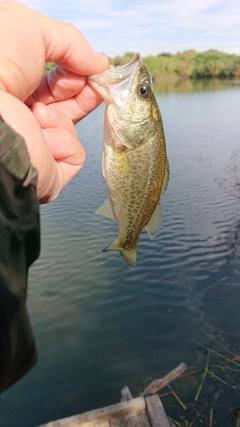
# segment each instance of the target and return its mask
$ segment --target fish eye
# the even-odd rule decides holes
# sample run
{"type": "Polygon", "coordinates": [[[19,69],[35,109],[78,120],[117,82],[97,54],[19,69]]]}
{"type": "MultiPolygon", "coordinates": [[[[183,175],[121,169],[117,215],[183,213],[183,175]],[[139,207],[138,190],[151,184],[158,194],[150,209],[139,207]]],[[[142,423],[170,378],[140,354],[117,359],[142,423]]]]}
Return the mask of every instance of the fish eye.
{"type": "Polygon", "coordinates": [[[149,85],[145,83],[143,83],[138,86],[138,95],[141,97],[145,98],[145,99],[149,97],[151,93],[149,85]]]}

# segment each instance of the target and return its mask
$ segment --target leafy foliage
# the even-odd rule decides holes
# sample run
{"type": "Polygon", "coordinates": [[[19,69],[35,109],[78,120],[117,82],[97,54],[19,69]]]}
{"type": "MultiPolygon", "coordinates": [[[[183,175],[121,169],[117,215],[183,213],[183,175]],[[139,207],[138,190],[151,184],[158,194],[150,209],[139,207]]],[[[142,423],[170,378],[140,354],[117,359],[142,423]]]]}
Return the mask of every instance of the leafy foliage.
{"type": "MultiPolygon", "coordinates": [[[[240,78],[240,56],[229,54],[216,50],[211,49],[207,51],[199,53],[194,50],[188,50],[183,52],[179,52],[175,55],[165,52],[161,53],[156,56],[147,56],[142,59],[151,74],[155,84],[159,79],[167,77],[178,78],[193,78],[197,79],[202,78],[240,78]]],[[[121,65],[131,60],[133,56],[133,52],[127,52],[122,56],[118,56],[109,59],[109,62],[114,65],[121,65]]]]}
{"type": "MultiPolygon", "coordinates": [[[[182,52],[178,52],[176,55],[166,52],[161,53],[156,56],[149,55],[143,58],[144,63],[150,72],[152,76],[154,84],[157,85],[160,80],[168,78],[172,79],[187,78],[197,79],[210,78],[240,78],[240,56],[232,54],[228,54],[217,50],[212,49],[204,52],[198,52],[194,50],[187,50],[182,52]]],[[[122,56],[117,55],[113,58],[109,58],[109,63],[115,66],[126,64],[133,58],[135,52],[127,52],[122,56]]],[[[49,71],[57,65],[52,62],[45,64],[45,72],[49,71]]]]}

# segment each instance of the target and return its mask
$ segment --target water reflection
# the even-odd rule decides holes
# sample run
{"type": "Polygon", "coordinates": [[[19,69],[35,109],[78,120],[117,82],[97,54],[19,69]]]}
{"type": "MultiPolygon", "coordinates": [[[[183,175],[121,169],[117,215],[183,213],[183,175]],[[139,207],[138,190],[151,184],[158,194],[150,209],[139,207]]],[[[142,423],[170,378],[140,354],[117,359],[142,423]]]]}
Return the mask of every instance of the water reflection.
{"type": "Polygon", "coordinates": [[[192,79],[181,79],[173,78],[169,79],[166,78],[154,80],[154,88],[156,92],[160,94],[179,93],[187,93],[207,91],[217,91],[227,89],[230,87],[240,87],[240,80],[231,80],[209,79],[196,80],[192,79]]]}

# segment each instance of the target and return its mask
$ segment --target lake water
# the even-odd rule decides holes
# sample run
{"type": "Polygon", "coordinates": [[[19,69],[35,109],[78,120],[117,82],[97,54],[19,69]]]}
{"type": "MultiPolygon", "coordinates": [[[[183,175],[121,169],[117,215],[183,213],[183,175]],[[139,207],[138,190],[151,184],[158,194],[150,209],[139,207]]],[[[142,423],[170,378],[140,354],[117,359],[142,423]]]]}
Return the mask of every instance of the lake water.
{"type": "MultiPolygon", "coordinates": [[[[93,214],[106,198],[106,189],[101,170],[101,162],[104,106],[102,105],[76,127],[87,152],[87,160],[83,169],[55,202],[41,207],[42,247],[40,258],[31,269],[29,280],[28,307],[39,353],[38,363],[29,374],[0,397],[0,425],[6,427],[34,427],[52,420],[64,417],[120,401],[120,389],[127,384],[134,396],[138,395],[152,378],[159,378],[182,362],[193,368],[201,352],[201,344],[214,348],[212,337],[204,332],[212,328],[232,343],[239,357],[240,349],[240,156],[240,87],[238,82],[187,82],[170,87],[165,86],[158,98],[164,124],[171,172],[169,186],[162,200],[162,223],[160,232],[152,242],[143,231],[139,241],[138,262],[136,269],[130,270],[123,262],[118,253],[103,253],[102,249],[115,239],[117,232],[115,222],[93,214]]],[[[236,425],[230,410],[235,406],[240,406],[240,395],[237,389],[222,402],[222,416],[226,417],[225,426],[236,425]]],[[[162,397],[168,413],[176,419],[183,410],[162,397]]],[[[198,407],[210,405],[210,395],[203,386],[198,407]]],[[[208,381],[214,397],[219,387],[226,393],[233,390],[215,380],[216,389],[208,381]]],[[[194,386],[191,398],[182,390],[181,399],[193,400],[200,380],[194,386]]],[[[193,427],[200,425],[197,419],[193,427]]]]}

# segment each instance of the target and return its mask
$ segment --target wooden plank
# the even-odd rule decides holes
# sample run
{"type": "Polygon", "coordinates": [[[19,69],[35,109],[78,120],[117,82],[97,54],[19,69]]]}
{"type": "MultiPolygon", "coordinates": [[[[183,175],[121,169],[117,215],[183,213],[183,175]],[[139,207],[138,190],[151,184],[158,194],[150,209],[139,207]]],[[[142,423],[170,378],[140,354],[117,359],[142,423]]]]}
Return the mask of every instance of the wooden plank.
{"type": "MultiPolygon", "coordinates": [[[[80,427],[78,426],[85,427],[110,427],[110,424],[108,420],[107,419],[103,420],[92,420],[87,422],[79,423],[76,419],[76,421],[71,422],[71,424],[63,424],[63,419],[61,420],[59,420],[51,422],[43,426],[53,427],[76,427],[80,427]]],[[[43,427],[42,426],[38,426],[41,427],[43,427]]]]}
{"type": "Polygon", "coordinates": [[[144,396],[144,397],[148,395],[157,393],[158,391],[177,378],[187,369],[187,367],[185,363],[181,363],[178,367],[173,370],[161,379],[157,379],[151,382],[149,386],[143,391],[142,396],[144,396]]]}
{"type": "Polygon", "coordinates": [[[146,411],[142,411],[141,413],[135,414],[130,414],[128,415],[131,425],[131,427],[151,427],[147,416],[146,411]]]}
{"type": "Polygon", "coordinates": [[[156,395],[158,394],[152,395],[145,398],[146,402],[146,410],[150,421],[151,427],[170,427],[170,425],[161,401],[158,395],[156,395]]]}
{"type": "Polygon", "coordinates": [[[125,414],[124,416],[110,419],[110,427],[151,427],[147,417],[146,411],[142,411],[142,412],[134,414],[135,413],[125,414]]]}
{"type": "Polygon", "coordinates": [[[91,411],[78,415],[73,416],[63,419],[51,422],[44,425],[38,427],[77,427],[81,426],[85,423],[90,421],[97,420],[99,421],[103,419],[109,418],[109,419],[113,416],[122,416],[126,413],[131,412],[139,412],[145,410],[146,406],[145,398],[141,397],[136,398],[126,402],[122,402],[115,404],[111,405],[107,407],[91,411]]]}
{"type": "Polygon", "coordinates": [[[129,400],[133,399],[133,397],[128,387],[127,386],[125,387],[121,390],[121,402],[125,401],[129,401],[129,400]]]}
{"type": "Polygon", "coordinates": [[[123,417],[121,417],[111,418],[109,422],[110,427],[129,427],[129,424],[127,418],[126,419],[124,415],[123,417]]]}
{"type": "MultiPolygon", "coordinates": [[[[109,421],[107,420],[103,420],[99,421],[95,420],[91,420],[93,421],[81,423],[81,427],[110,427],[109,421]]],[[[75,426],[78,427],[79,425],[78,421],[77,424],[73,425],[75,427],[75,426]]]]}

